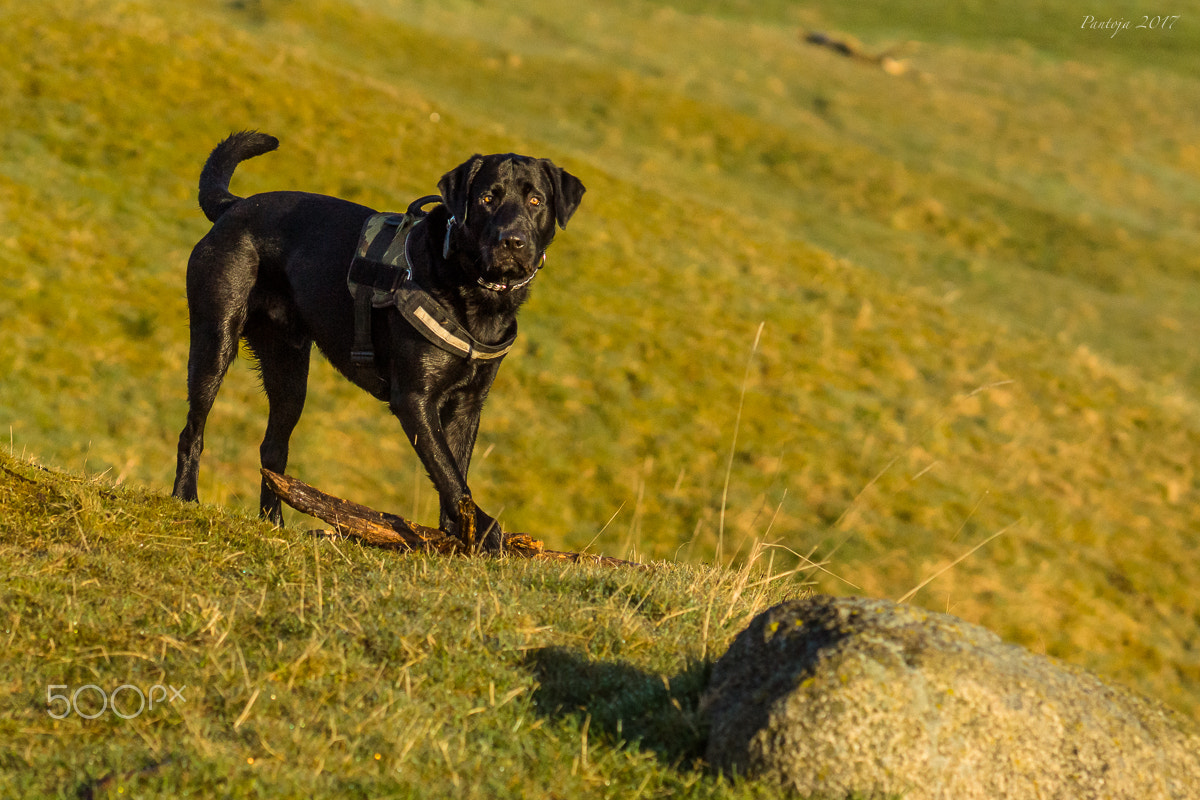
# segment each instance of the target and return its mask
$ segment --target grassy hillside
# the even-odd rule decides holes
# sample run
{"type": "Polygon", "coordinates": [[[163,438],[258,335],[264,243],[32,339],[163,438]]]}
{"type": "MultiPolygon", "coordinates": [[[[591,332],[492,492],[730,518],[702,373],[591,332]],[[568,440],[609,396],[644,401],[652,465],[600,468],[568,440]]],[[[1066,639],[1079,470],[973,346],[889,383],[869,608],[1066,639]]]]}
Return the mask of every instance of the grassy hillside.
{"type": "Polygon", "coordinates": [[[279,531],[212,506],[186,507],[155,493],[43,470],[0,454],[0,568],[5,576],[1,636],[0,784],[6,797],[578,797],[582,796],[740,798],[774,796],[763,787],[745,783],[736,787],[699,769],[704,739],[695,706],[711,659],[756,612],[783,596],[786,581],[755,585],[751,572],[665,565],[653,572],[526,562],[409,557],[279,531]]]}
{"type": "MultiPolygon", "coordinates": [[[[309,188],[392,210],[433,189],[440,174],[474,152],[515,150],[553,158],[589,186],[583,207],[553,248],[485,412],[472,485],[481,503],[513,529],[533,531],[557,546],[698,563],[745,553],[755,538],[777,543],[777,565],[811,557],[819,589],[900,598],[936,574],[911,600],[988,626],[1008,639],[1091,668],[1195,714],[1200,710],[1200,402],[1200,164],[1197,53],[1200,18],[1185,8],[1171,30],[1088,30],[1075,4],[1026,2],[1008,6],[759,2],[593,3],[575,12],[544,0],[511,6],[486,2],[411,3],[387,0],[59,3],[36,6],[0,0],[0,115],[0,431],[8,427],[12,453],[156,494],[169,490],[183,414],[187,335],[182,273],[190,247],[207,227],[193,200],[198,170],[210,148],[232,129],[257,128],[281,137],[281,150],[240,168],[233,191],[309,188]],[[857,38],[868,53],[899,47],[908,69],[898,76],[800,41],[809,28],[857,38]]],[[[336,494],[431,521],[436,500],[392,418],[318,360],[289,471],[336,494]]],[[[201,479],[201,499],[245,512],[256,504],[256,452],[266,413],[252,369],[232,369],[212,419],[201,479]]],[[[1121,10],[1132,25],[1163,10],[1135,1],[1121,10]]]]}

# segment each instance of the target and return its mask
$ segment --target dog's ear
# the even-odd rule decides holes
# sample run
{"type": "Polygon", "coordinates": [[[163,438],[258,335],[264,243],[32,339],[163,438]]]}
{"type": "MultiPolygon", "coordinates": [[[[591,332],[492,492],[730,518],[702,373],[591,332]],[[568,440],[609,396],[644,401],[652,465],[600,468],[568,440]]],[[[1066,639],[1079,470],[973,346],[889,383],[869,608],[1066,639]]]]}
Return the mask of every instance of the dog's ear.
{"type": "Polygon", "coordinates": [[[554,191],[554,202],[555,218],[559,227],[565,229],[567,223],[578,207],[586,190],[579,179],[558,167],[548,160],[542,160],[542,167],[554,191]]]}
{"type": "Polygon", "coordinates": [[[465,225],[469,204],[471,183],[483,165],[483,156],[475,154],[468,160],[443,176],[438,183],[438,188],[444,203],[452,216],[461,224],[465,225]]]}

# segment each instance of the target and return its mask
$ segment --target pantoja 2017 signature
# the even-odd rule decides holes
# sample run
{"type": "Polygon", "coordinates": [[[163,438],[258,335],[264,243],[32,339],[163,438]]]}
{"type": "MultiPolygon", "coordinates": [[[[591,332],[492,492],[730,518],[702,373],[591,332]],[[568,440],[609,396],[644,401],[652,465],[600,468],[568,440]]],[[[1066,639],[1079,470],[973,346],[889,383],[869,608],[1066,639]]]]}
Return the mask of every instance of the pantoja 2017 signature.
{"type": "Polygon", "coordinates": [[[1081,29],[1101,30],[1112,30],[1110,38],[1115,37],[1118,32],[1131,29],[1164,30],[1171,30],[1182,15],[1144,15],[1138,24],[1133,24],[1133,20],[1109,18],[1103,20],[1089,14],[1085,16],[1081,25],[1081,29]]]}

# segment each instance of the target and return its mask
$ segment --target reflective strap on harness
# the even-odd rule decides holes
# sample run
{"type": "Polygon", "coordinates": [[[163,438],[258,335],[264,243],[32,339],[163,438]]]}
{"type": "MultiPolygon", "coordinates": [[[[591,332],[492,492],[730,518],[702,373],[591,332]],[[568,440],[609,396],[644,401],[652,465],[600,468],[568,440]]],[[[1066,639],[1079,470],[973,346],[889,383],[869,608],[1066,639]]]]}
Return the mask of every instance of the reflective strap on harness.
{"type": "Polygon", "coordinates": [[[428,341],[441,349],[463,358],[475,360],[489,360],[501,358],[510,351],[515,342],[515,324],[511,335],[498,345],[488,345],[478,341],[459,325],[434,298],[410,280],[397,290],[396,303],[400,313],[411,326],[428,341]]]}

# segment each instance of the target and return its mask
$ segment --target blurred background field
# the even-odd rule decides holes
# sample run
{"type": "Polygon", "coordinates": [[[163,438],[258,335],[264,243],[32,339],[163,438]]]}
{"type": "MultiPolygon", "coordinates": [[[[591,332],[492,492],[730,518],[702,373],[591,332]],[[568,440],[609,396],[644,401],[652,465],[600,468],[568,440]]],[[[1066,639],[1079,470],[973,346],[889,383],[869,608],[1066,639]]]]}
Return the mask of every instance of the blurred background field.
{"type": "MultiPolygon", "coordinates": [[[[916,592],[911,601],[983,624],[1010,640],[1093,669],[1195,715],[1200,709],[1200,357],[1200,71],[1200,8],[1131,2],[1120,10],[1130,30],[1089,30],[1078,3],[959,4],[597,1],[571,9],[552,2],[317,0],[0,3],[0,428],[15,455],[168,493],[185,409],[187,252],[208,227],[194,200],[204,157],[228,132],[253,127],[280,137],[281,150],[240,167],[232,190],[312,189],[392,211],[435,189],[437,177],[475,152],[515,151],[552,158],[588,185],[584,206],[555,243],[485,412],[472,481],[479,502],[512,529],[531,531],[556,547],[688,561],[735,560],[761,538],[784,568],[810,558],[819,590],[899,598],[997,533],[996,537],[916,592]],[[856,42],[866,54],[892,52],[904,68],[888,71],[802,41],[811,29],[856,42]],[[1181,15],[1170,30],[1132,28],[1164,11],[1181,15]]],[[[290,472],[333,493],[432,522],[436,500],[394,418],[316,358],[306,414],[294,439],[290,472]]],[[[267,408],[245,360],[231,370],[210,423],[201,479],[201,500],[241,508],[257,503],[257,450],[267,408]]]]}

